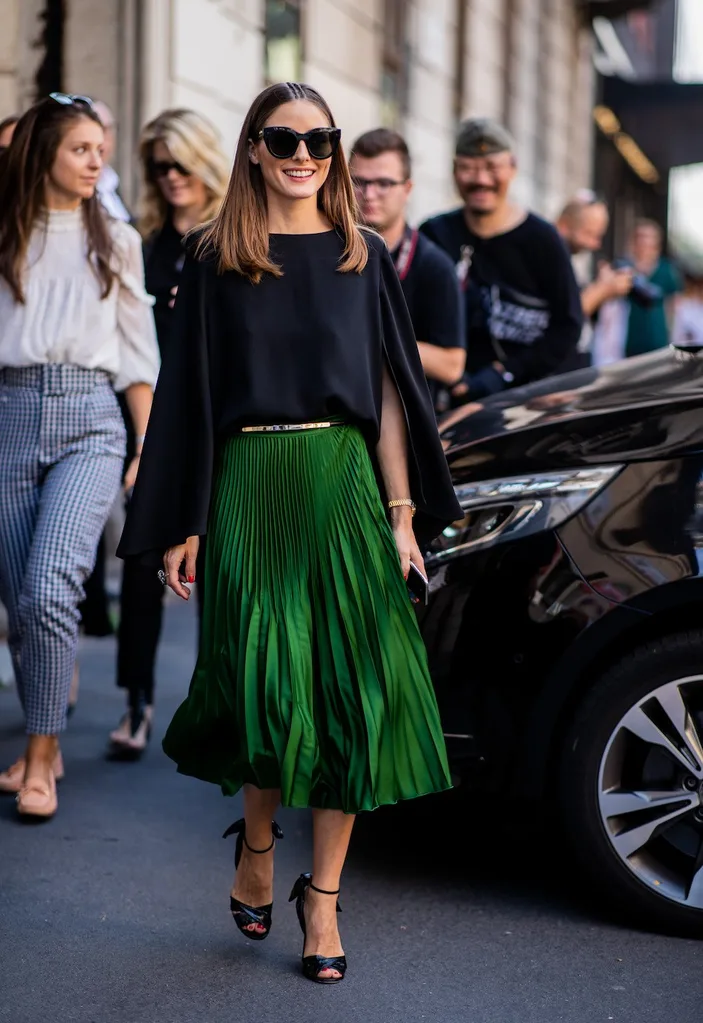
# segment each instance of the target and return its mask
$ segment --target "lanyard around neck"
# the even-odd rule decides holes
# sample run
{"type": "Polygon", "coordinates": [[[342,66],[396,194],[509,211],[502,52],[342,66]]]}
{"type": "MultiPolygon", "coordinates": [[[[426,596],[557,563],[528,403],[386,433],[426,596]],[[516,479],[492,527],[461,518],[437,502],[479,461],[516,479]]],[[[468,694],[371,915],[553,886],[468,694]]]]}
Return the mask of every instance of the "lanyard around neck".
{"type": "Polygon", "coordinates": [[[404,281],[410,271],[417,247],[419,232],[415,229],[411,228],[406,225],[404,235],[395,260],[395,266],[400,280],[404,281]]]}

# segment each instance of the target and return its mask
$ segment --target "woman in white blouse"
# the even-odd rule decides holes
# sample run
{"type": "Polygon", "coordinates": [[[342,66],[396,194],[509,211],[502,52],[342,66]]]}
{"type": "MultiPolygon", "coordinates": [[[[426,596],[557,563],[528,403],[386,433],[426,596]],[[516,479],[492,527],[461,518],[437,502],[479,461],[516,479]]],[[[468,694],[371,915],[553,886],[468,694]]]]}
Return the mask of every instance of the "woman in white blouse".
{"type": "Polygon", "coordinates": [[[66,708],[75,659],[83,584],[92,569],[98,541],[119,487],[123,469],[125,431],[114,390],[124,390],[139,443],[124,483],[134,483],[158,368],[158,354],[150,299],[145,291],[140,237],[128,224],[107,218],[95,193],[102,164],[103,127],[88,98],[55,93],[30,109],[20,120],[4,160],[0,194],[0,596],[8,611],[10,647],[28,735],[25,755],[0,776],[0,790],[16,793],[19,814],[50,818],[57,810],[56,780],[64,776],[58,738],[65,725],[66,708]]]}

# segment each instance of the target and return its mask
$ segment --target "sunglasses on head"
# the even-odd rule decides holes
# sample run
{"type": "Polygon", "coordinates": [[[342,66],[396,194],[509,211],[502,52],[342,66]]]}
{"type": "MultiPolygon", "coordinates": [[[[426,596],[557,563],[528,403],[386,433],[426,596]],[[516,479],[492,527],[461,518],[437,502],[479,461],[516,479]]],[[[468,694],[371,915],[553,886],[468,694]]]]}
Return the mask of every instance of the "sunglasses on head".
{"type": "Polygon", "coordinates": [[[86,106],[92,109],[94,104],[91,98],[83,95],[66,94],[59,92],[53,92],[49,94],[49,98],[60,104],[65,106],[74,105],[81,105],[86,106]]]}
{"type": "Polygon", "coordinates": [[[316,128],[304,133],[300,133],[291,128],[271,126],[263,129],[258,135],[259,140],[263,139],[269,153],[276,159],[284,159],[291,158],[295,155],[301,141],[304,142],[311,158],[318,160],[326,160],[333,156],[339,144],[341,136],[341,129],[332,127],[316,128]]]}
{"type": "Polygon", "coordinates": [[[171,170],[175,170],[180,175],[184,177],[190,177],[192,173],[176,161],[156,161],[151,158],[148,162],[148,168],[149,176],[154,180],[167,177],[171,170]]]}

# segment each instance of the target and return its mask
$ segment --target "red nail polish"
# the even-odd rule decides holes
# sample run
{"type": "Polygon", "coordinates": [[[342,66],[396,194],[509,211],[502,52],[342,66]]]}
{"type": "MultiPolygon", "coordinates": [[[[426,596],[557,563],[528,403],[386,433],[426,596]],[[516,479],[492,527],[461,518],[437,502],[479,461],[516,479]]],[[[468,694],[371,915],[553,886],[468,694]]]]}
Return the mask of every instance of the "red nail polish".
{"type": "Polygon", "coordinates": [[[189,576],[188,578],[188,582],[192,585],[195,581],[195,577],[193,576],[189,576]]]}

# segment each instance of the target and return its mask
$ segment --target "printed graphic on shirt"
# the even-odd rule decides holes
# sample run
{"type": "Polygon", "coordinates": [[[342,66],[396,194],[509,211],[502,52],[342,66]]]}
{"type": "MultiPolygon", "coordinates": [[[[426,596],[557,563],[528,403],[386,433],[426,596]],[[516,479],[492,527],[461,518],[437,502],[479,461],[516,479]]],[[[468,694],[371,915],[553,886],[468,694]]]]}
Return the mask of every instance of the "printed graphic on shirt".
{"type": "Polygon", "coordinates": [[[521,294],[502,285],[494,285],[489,288],[482,288],[487,315],[488,327],[491,335],[495,340],[527,345],[533,344],[543,336],[549,325],[550,315],[547,303],[533,297],[521,294]]]}
{"type": "Polygon", "coordinates": [[[463,245],[460,251],[460,258],[454,267],[462,291],[466,291],[472,284],[479,292],[481,305],[485,318],[485,324],[492,339],[498,342],[503,341],[526,345],[532,345],[543,336],[549,326],[550,320],[549,303],[541,299],[521,293],[501,283],[487,283],[485,273],[478,275],[478,279],[471,280],[471,271],[476,271],[473,246],[463,245]]]}

